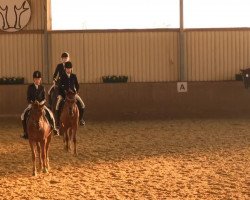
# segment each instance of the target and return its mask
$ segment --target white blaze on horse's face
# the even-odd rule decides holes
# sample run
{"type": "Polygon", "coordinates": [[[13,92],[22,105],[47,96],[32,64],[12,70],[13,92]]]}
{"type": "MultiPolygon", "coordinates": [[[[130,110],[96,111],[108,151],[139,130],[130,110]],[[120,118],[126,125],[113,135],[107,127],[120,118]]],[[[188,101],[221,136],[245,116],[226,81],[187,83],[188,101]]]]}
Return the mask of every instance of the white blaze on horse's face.
{"type": "Polygon", "coordinates": [[[33,112],[37,114],[36,115],[39,119],[44,113],[44,104],[40,104],[38,101],[34,101],[36,102],[32,103],[33,112]]]}
{"type": "Polygon", "coordinates": [[[67,96],[66,101],[68,105],[68,112],[71,117],[75,116],[74,115],[74,106],[76,102],[76,100],[73,96],[73,98],[68,98],[67,96]]]}

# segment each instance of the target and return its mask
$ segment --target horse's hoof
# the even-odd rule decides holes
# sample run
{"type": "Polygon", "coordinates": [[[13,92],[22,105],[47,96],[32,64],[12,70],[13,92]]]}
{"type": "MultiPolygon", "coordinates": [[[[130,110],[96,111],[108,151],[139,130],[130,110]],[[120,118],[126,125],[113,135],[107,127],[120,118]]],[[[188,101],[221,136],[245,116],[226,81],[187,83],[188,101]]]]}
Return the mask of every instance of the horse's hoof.
{"type": "Polygon", "coordinates": [[[33,176],[37,176],[37,172],[33,172],[32,176],[33,174],[33,176]]]}
{"type": "Polygon", "coordinates": [[[46,168],[44,168],[43,171],[43,173],[48,173],[48,169],[46,168]]]}

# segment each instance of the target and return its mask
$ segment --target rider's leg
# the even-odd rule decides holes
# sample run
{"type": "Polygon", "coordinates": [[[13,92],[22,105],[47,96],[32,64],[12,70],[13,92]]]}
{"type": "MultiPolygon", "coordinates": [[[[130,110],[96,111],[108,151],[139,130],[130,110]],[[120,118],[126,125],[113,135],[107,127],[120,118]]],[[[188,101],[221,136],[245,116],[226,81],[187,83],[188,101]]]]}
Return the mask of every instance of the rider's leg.
{"type": "Polygon", "coordinates": [[[80,96],[77,94],[76,97],[77,101],[77,105],[79,109],[79,122],[81,126],[84,126],[85,124],[84,117],[85,105],[80,96]]]}
{"type": "Polygon", "coordinates": [[[31,107],[30,103],[26,109],[25,109],[21,115],[21,119],[23,128],[23,135],[21,135],[22,138],[27,139],[28,139],[27,128],[27,124],[26,124],[28,112],[30,111],[31,107]]]}
{"type": "Polygon", "coordinates": [[[57,98],[56,108],[55,113],[56,123],[57,129],[59,127],[60,123],[60,115],[59,111],[61,102],[62,102],[63,98],[60,94],[57,98]]]}
{"type": "Polygon", "coordinates": [[[47,119],[48,119],[51,126],[53,130],[55,136],[56,135],[60,135],[58,133],[58,129],[57,131],[55,121],[53,114],[50,110],[51,109],[48,109],[45,105],[44,109],[45,107],[46,115],[47,119]]]}

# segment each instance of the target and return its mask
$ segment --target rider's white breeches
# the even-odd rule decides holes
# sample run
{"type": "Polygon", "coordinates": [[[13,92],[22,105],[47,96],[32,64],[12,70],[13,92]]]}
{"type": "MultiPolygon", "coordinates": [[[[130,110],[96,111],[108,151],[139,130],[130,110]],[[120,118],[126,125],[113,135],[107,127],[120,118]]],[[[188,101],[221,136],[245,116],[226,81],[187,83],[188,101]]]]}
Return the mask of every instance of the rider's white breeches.
{"type": "Polygon", "coordinates": [[[57,98],[56,109],[58,112],[59,108],[60,103],[63,99],[64,98],[60,95],[59,94],[57,98]]]}
{"type": "Polygon", "coordinates": [[[51,93],[51,90],[56,86],[53,84],[48,91],[48,95],[52,94],[51,93]]]}
{"type": "MultiPolygon", "coordinates": [[[[82,108],[85,108],[85,105],[81,98],[77,93],[76,96],[75,95],[77,101],[79,101],[81,105],[82,108]]],[[[56,106],[56,110],[59,110],[59,107],[60,103],[63,99],[64,98],[60,95],[56,98],[58,98],[56,106]]]]}
{"type": "Polygon", "coordinates": [[[21,120],[24,120],[24,116],[27,110],[30,110],[32,106],[33,105],[29,104],[26,109],[25,109],[21,115],[21,120]]]}
{"type": "Polygon", "coordinates": [[[76,96],[75,96],[78,102],[79,100],[80,103],[82,108],[85,108],[85,105],[81,98],[77,93],[76,96]]]}

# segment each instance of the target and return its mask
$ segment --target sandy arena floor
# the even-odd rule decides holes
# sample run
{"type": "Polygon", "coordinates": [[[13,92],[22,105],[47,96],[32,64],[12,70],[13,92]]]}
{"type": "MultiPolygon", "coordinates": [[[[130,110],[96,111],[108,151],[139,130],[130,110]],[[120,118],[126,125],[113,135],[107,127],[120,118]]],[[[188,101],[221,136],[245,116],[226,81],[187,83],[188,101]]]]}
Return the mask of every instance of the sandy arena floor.
{"type": "Polygon", "coordinates": [[[109,122],[87,122],[87,126],[78,130],[78,158],[64,151],[61,137],[53,138],[50,150],[50,162],[51,168],[48,174],[39,173],[37,177],[32,177],[32,165],[30,148],[27,141],[20,138],[21,124],[19,120],[14,118],[0,118],[0,199],[28,199],[82,199],[172,199],[195,199],[199,200],[228,199],[250,199],[250,120],[242,119],[201,120],[197,119],[181,120],[133,121],[109,122]]]}

